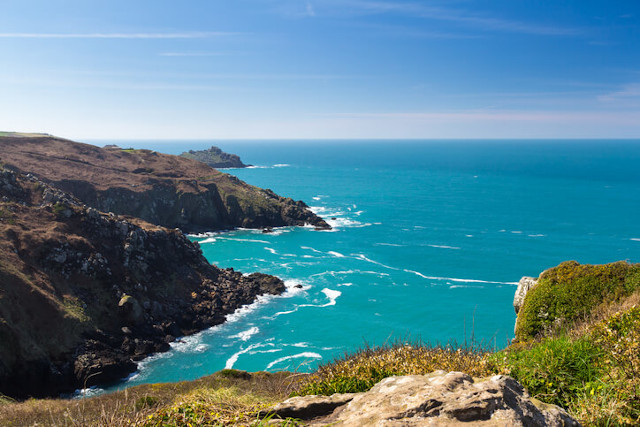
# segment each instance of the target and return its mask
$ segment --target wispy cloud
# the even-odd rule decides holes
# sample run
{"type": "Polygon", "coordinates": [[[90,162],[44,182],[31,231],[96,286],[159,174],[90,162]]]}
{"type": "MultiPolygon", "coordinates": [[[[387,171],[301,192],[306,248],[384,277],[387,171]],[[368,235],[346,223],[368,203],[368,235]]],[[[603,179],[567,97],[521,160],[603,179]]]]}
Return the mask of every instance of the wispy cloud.
{"type": "Polygon", "coordinates": [[[624,86],[620,89],[604,95],[601,95],[598,99],[605,102],[611,102],[618,101],[624,99],[640,99],[640,83],[633,83],[624,86]]]}
{"type": "Polygon", "coordinates": [[[236,35],[241,33],[225,32],[176,32],[172,33],[0,33],[0,38],[29,39],[197,39],[236,35]]]}
{"type": "Polygon", "coordinates": [[[552,36],[575,36],[583,33],[582,29],[563,26],[552,26],[507,19],[475,13],[460,9],[428,6],[422,4],[410,2],[394,2],[359,0],[354,0],[346,3],[350,9],[370,14],[395,13],[420,18],[451,22],[486,31],[493,31],[552,36]]]}
{"type": "Polygon", "coordinates": [[[307,2],[306,5],[306,14],[311,17],[316,16],[316,14],[312,4],[310,3],[312,2],[307,2]]]}

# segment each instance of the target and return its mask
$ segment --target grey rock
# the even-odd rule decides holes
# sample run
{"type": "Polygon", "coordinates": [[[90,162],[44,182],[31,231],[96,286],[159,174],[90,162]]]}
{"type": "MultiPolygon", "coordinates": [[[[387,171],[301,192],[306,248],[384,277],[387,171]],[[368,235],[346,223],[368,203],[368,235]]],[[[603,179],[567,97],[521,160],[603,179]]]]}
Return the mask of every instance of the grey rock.
{"type": "Polygon", "coordinates": [[[278,404],[262,415],[273,415],[279,418],[295,418],[305,420],[309,420],[320,416],[324,416],[330,414],[337,408],[346,404],[352,400],[356,394],[354,393],[339,393],[329,396],[319,396],[315,395],[305,396],[298,396],[290,398],[285,401],[278,404]]]}
{"type": "Polygon", "coordinates": [[[514,296],[513,304],[516,315],[517,315],[524,302],[525,297],[528,291],[534,287],[537,283],[537,279],[535,278],[525,276],[520,279],[517,289],[514,296]]]}
{"type": "Polygon", "coordinates": [[[125,294],[120,300],[118,305],[120,313],[124,320],[128,323],[134,325],[142,323],[144,320],[144,312],[142,308],[138,302],[135,298],[129,295],[125,294]]]}
{"type": "MultiPolygon", "coordinates": [[[[580,424],[562,409],[554,405],[544,404],[531,398],[519,383],[510,377],[498,375],[488,378],[475,380],[465,373],[436,371],[428,375],[397,376],[384,379],[367,392],[347,396],[348,403],[337,406],[331,414],[327,412],[331,410],[328,406],[325,414],[309,421],[307,425],[364,426],[452,426],[463,425],[486,426],[579,426],[580,424]]],[[[288,400],[272,409],[276,414],[305,414],[303,407],[321,408],[328,397],[309,396],[304,399],[288,400]],[[276,412],[280,408],[289,412],[276,412]]]]}

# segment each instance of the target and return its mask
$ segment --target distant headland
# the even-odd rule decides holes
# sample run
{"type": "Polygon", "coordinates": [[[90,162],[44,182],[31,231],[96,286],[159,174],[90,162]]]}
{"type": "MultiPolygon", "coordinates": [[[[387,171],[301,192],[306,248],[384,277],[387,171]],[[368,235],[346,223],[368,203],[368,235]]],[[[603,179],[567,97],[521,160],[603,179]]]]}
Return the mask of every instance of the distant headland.
{"type": "Polygon", "coordinates": [[[180,156],[202,162],[214,168],[244,168],[250,166],[243,163],[238,155],[227,153],[215,146],[213,146],[208,149],[202,150],[190,150],[187,152],[183,152],[180,156]]]}

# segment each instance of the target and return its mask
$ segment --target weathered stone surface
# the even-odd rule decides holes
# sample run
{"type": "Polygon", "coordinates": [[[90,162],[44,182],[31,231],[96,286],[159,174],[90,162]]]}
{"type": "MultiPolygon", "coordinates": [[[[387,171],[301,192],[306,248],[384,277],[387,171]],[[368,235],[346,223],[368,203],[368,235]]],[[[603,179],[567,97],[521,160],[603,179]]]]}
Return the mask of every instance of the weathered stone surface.
{"type": "Polygon", "coordinates": [[[304,420],[308,420],[329,414],[337,408],[350,402],[356,394],[354,393],[338,393],[331,396],[320,396],[314,395],[293,397],[285,401],[280,403],[267,412],[267,414],[272,414],[277,417],[282,418],[294,418],[304,420]]]}
{"type": "MultiPolygon", "coordinates": [[[[579,424],[562,409],[553,405],[541,404],[531,398],[518,382],[509,377],[498,375],[490,378],[475,380],[468,375],[460,372],[436,371],[428,375],[387,377],[367,392],[348,396],[349,402],[339,406],[330,414],[321,417],[318,411],[314,412],[318,418],[308,421],[307,425],[364,426],[453,426],[457,425],[500,426],[578,426],[579,424]]],[[[305,408],[320,408],[324,402],[333,398],[311,396],[293,401],[290,399],[278,406],[289,410],[288,414],[305,414],[305,408]]]]}
{"type": "Polygon", "coordinates": [[[537,279],[535,278],[525,276],[520,279],[517,289],[514,296],[513,304],[516,315],[517,315],[524,302],[525,297],[528,291],[534,287],[537,283],[537,279]]]}

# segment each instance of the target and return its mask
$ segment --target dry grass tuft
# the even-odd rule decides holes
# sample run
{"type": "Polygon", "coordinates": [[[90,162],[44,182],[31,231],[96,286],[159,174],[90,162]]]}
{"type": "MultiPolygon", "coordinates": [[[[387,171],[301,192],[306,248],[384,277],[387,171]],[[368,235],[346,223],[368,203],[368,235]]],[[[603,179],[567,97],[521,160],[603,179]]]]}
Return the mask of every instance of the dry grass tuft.
{"type": "Polygon", "coordinates": [[[459,347],[453,345],[441,346],[430,346],[419,343],[412,344],[399,342],[392,345],[373,348],[367,347],[352,354],[348,354],[327,364],[320,366],[315,373],[302,380],[295,394],[305,395],[310,394],[318,394],[329,395],[335,393],[356,392],[365,391],[369,389],[383,378],[396,375],[422,375],[430,373],[436,370],[455,371],[461,371],[476,377],[482,377],[495,373],[493,366],[488,360],[487,356],[488,352],[479,345],[470,345],[459,347]]]}

